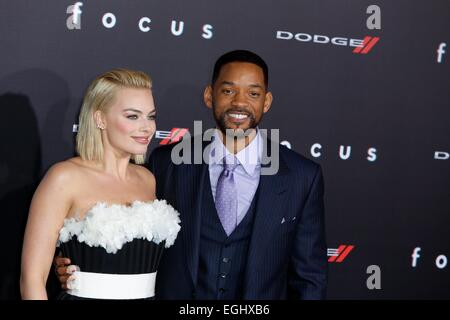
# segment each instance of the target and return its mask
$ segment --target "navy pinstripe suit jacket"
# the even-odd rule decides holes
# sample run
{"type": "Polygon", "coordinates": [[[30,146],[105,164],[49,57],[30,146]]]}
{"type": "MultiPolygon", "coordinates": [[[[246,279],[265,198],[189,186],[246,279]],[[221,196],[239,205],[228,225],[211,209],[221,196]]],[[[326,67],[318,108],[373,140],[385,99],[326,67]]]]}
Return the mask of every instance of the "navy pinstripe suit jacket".
{"type": "MultiPolygon", "coordinates": [[[[280,144],[280,163],[278,173],[274,175],[260,175],[259,194],[248,255],[243,287],[242,298],[251,300],[266,299],[324,299],[326,294],[327,274],[327,252],[325,239],[322,171],[319,165],[280,144]]],[[[148,167],[155,175],[157,186],[157,198],[166,200],[180,212],[181,229],[174,245],[165,251],[158,272],[156,286],[156,299],[195,299],[199,257],[201,197],[202,192],[212,192],[203,188],[204,177],[208,174],[208,164],[172,164],[171,154],[174,144],[156,148],[150,156],[148,167]]]]}

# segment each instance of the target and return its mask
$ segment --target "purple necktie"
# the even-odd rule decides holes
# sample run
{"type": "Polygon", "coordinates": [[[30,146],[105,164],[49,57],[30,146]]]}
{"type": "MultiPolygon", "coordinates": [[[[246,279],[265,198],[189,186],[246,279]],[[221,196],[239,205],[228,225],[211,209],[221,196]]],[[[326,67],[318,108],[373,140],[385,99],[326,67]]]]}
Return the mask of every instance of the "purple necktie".
{"type": "Polygon", "coordinates": [[[237,191],[234,179],[234,171],[238,165],[237,160],[234,156],[228,155],[224,161],[223,166],[224,168],[218,180],[216,190],[215,203],[219,218],[228,237],[233,231],[237,224],[237,206],[238,202],[237,195],[237,191]]]}

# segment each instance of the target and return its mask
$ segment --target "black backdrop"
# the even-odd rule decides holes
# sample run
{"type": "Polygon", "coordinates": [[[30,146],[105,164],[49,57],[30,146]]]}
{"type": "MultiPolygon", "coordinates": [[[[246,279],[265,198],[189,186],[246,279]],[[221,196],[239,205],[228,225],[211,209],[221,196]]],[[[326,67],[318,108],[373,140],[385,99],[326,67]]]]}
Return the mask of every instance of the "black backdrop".
{"type": "Polygon", "coordinates": [[[444,263],[450,256],[449,216],[450,212],[450,5],[449,1],[329,0],[291,1],[285,0],[218,1],[208,0],[175,1],[113,0],[82,1],[79,29],[69,29],[74,14],[66,11],[75,1],[0,1],[0,186],[0,257],[0,299],[19,298],[20,251],[29,202],[36,185],[49,166],[73,155],[74,127],[85,88],[96,75],[111,68],[124,67],[143,70],[151,74],[154,81],[154,94],[158,110],[158,135],[151,145],[153,149],[172,128],[193,128],[193,120],[202,120],[204,128],[212,126],[212,117],[202,101],[203,88],[208,82],[215,59],[224,52],[235,49],[248,49],[257,52],[268,62],[270,70],[270,88],[275,97],[273,107],[265,117],[262,128],[280,128],[281,139],[293,149],[323,165],[326,187],[326,214],[329,253],[340,247],[349,250],[330,257],[330,277],[328,295],[329,299],[361,299],[450,298],[450,267],[444,263]],[[366,283],[369,265],[378,265],[381,272],[381,289],[368,289],[366,283]],[[367,22],[373,13],[366,11],[371,4],[379,7],[380,28],[369,29],[367,22]],[[366,54],[354,52],[354,46],[367,36],[380,41],[365,44],[366,54]],[[107,12],[115,15],[116,24],[111,28],[105,27],[101,20],[107,12]],[[416,266],[412,266],[412,253],[417,246],[421,248],[416,266]],[[139,22],[144,16],[143,27],[147,32],[140,31],[139,22]],[[447,52],[437,53],[439,47],[447,52]]]}

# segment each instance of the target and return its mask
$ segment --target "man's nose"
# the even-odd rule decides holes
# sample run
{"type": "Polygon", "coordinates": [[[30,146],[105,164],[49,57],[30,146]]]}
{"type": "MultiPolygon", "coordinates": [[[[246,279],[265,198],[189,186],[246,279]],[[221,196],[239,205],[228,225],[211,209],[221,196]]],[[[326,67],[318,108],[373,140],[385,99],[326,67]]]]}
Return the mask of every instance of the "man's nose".
{"type": "Polygon", "coordinates": [[[238,106],[243,106],[247,105],[247,100],[245,94],[246,93],[241,92],[237,92],[232,101],[233,105],[238,106]]]}

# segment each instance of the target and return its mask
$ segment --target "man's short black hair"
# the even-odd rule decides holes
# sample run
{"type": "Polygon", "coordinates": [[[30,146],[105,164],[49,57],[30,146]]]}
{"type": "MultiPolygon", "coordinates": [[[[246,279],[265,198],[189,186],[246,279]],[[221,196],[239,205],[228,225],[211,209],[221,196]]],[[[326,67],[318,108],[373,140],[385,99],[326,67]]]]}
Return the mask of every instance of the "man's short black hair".
{"type": "Polygon", "coordinates": [[[254,64],[258,66],[262,69],[264,76],[264,83],[267,90],[268,86],[268,67],[264,60],[257,54],[247,50],[235,50],[226,53],[221,56],[216,62],[214,66],[212,80],[212,85],[214,85],[216,81],[223,66],[229,63],[234,62],[245,62],[254,64]]]}

